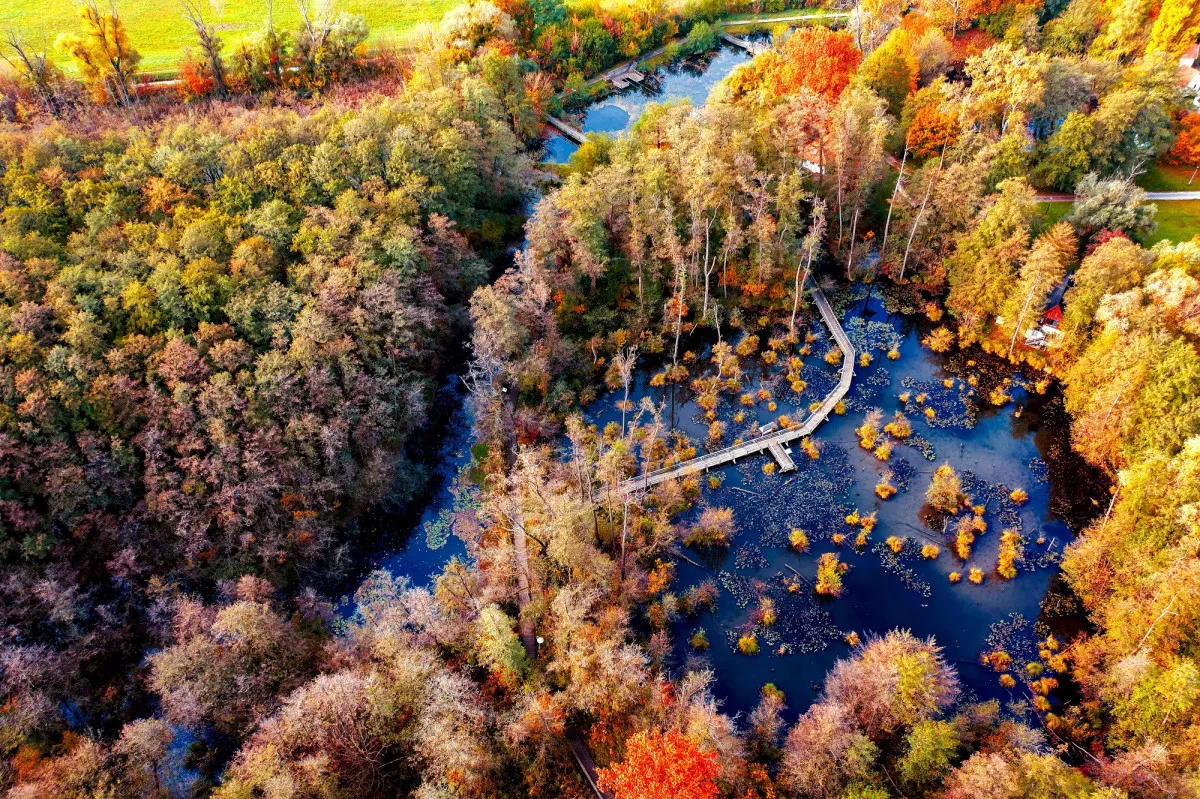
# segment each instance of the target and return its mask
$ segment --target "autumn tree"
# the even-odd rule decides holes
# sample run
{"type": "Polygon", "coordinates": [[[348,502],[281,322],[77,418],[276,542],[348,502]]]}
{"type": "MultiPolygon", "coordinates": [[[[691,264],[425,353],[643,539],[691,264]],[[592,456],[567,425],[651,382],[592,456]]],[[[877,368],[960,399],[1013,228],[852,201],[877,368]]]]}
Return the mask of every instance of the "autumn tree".
{"type": "Polygon", "coordinates": [[[1200,35],[1200,5],[1194,0],[1165,0],[1154,20],[1146,47],[1147,51],[1159,50],[1177,58],[1190,48],[1200,35]]]}
{"type": "Polygon", "coordinates": [[[218,97],[223,98],[228,94],[224,63],[221,54],[223,44],[217,32],[217,27],[205,21],[199,0],[180,0],[185,19],[192,25],[207,63],[208,70],[218,97]]]}
{"type": "Polygon", "coordinates": [[[935,471],[930,484],[926,491],[926,501],[933,507],[948,513],[954,512],[960,506],[961,487],[959,478],[953,467],[948,464],[942,464],[935,471]]]}
{"type": "Polygon", "coordinates": [[[1182,120],[1174,143],[1168,154],[1169,162],[1194,167],[1187,185],[1191,185],[1200,169],[1200,113],[1190,112],[1182,120]]]}
{"type": "Polygon", "coordinates": [[[654,730],[647,732],[638,732],[626,742],[625,756],[621,761],[599,772],[601,789],[611,791],[616,799],[715,799],[720,795],[716,784],[717,768],[714,754],[702,752],[691,740],[675,730],[666,731],[654,730]]]}
{"type": "Polygon", "coordinates": [[[887,102],[890,113],[894,116],[899,116],[905,100],[910,93],[916,91],[919,77],[919,66],[914,53],[915,49],[911,34],[902,28],[896,28],[882,44],[868,55],[859,69],[858,75],[865,83],[887,102]]]}
{"type": "Polygon", "coordinates": [[[56,46],[74,59],[85,79],[92,88],[93,96],[100,102],[108,101],[127,106],[135,101],[133,81],[141,56],[131,44],[115,3],[106,12],[101,10],[97,0],[89,0],[79,6],[78,13],[83,29],[83,37],[66,34],[60,35],[56,46]]]}
{"type": "Polygon", "coordinates": [[[1012,330],[1008,351],[1010,358],[1019,336],[1023,334],[1030,323],[1036,323],[1045,305],[1045,300],[1063,279],[1075,258],[1077,242],[1073,228],[1069,223],[1060,222],[1037,238],[1022,262],[1017,281],[999,311],[998,319],[1003,318],[1003,328],[1012,330]]]}
{"type": "Polygon", "coordinates": [[[834,30],[821,25],[803,28],[786,40],[782,46],[759,57],[749,68],[754,79],[770,99],[779,99],[807,87],[831,103],[835,103],[850,82],[862,59],[862,53],[855,47],[852,34],[843,30],[834,30]]]}
{"type": "Polygon", "coordinates": [[[831,188],[838,215],[837,241],[847,252],[847,275],[852,274],[859,219],[874,187],[881,178],[884,170],[883,148],[895,122],[887,115],[885,102],[867,87],[855,83],[843,94],[833,114],[832,129],[836,183],[831,188]]]}
{"type": "Polygon", "coordinates": [[[39,50],[29,45],[16,31],[8,30],[5,35],[6,52],[0,52],[0,57],[15,73],[20,83],[26,87],[49,112],[58,114],[61,102],[59,95],[63,86],[64,77],[61,71],[50,57],[44,44],[39,50]]]}
{"type": "Polygon", "coordinates": [[[906,144],[910,151],[919,158],[930,158],[938,155],[944,147],[952,146],[959,135],[959,124],[956,118],[937,104],[929,104],[921,107],[914,116],[907,130],[906,144]]]}

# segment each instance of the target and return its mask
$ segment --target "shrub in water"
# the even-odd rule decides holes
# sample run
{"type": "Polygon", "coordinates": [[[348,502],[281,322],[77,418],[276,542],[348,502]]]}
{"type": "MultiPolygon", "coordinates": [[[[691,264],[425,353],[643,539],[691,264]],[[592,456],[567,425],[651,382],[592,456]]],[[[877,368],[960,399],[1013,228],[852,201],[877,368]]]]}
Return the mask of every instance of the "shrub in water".
{"type": "Polygon", "coordinates": [[[818,560],[817,571],[816,593],[827,596],[836,597],[841,596],[843,589],[842,575],[845,570],[845,565],[840,562],[837,555],[833,553],[823,553],[818,560]]]}
{"type": "Polygon", "coordinates": [[[759,651],[759,645],[756,636],[751,633],[740,637],[737,644],[739,652],[744,655],[749,656],[757,655],[759,651]]]}
{"type": "Polygon", "coordinates": [[[790,530],[789,539],[791,547],[798,552],[802,552],[807,551],[809,544],[809,540],[805,532],[797,527],[790,530]]]}

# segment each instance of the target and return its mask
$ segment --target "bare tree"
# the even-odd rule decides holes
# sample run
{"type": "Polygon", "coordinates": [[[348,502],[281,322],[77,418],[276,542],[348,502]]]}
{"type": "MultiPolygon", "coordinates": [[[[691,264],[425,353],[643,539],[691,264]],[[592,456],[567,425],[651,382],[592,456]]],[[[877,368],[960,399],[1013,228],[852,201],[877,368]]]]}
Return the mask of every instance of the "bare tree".
{"type": "MultiPolygon", "coordinates": [[[[228,91],[223,62],[220,54],[223,44],[217,33],[216,27],[207,23],[204,19],[199,0],[180,0],[185,19],[193,26],[210,69],[214,83],[214,88],[218,96],[223,99],[228,96],[228,91]]],[[[220,19],[220,6],[214,2],[214,9],[217,13],[218,24],[220,19]]]]}
{"type": "Polygon", "coordinates": [[[23,83],[34,95],[47,111],[56,116],[61,110],[58,92],[61,82],[61,74],[48,56],[48,48],[44,37],[39,51],[35,51],[28,47],[18,33],[11,28],[5,31],[5,43],[10,53],[0,53],[0,58],[16,71],[23,83]]]}

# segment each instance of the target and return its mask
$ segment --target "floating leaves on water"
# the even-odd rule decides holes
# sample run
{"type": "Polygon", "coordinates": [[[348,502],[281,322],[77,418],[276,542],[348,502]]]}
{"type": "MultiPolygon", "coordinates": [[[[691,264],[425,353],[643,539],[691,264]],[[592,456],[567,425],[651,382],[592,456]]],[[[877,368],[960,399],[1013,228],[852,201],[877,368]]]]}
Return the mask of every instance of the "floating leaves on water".
{"type": "Polygon", "coordinates": [[[758,546],[750,545],[744,545],[735,552],[734,561],[734,568],[739,570],[758,569],[766,568],[769,564],[768,559],[764,556],[762,551],[758,546]]]}
{"type": "Polygon", "coordinates": [[[932,417],[926,416],[929,426],[937,428],[970,429],[975,426],[977,419],[977,408],[970,391],[965,391],[960,388],[946,388],[942,382],[931,380],[918,380],[911,376],[906,376],[900,380],[901,387],[916,395],[909,398],[905,405],[905,412],[915,415],[929,409],[933,409],[934,413],[932,417]]]}
{"type": "Polygon", "coordinates": [[[869,321],[860,316],[855,316],[844,323],[843,327],[856,352],[863,353],[868,353],[872,351],[887,352],[893,349],[898,349],[904,341],[893,323],[873,320],[869,321]]]}
{"type": "Polygon", "coordinates": [[[885,570],[897,576],[905,587],[924,598],[929,598],[932,590],[930,584],[920,577],[906,562],[918,557],[910,542],[905,541],[904,545],[899,553],[894,552],[886,543],[877,543],[871,548],[871,552],[878,555],[885,570]]]}
{"type": "Polygon", "coordinates": [[[425,522],[424,530],[427,547],[432,550],[438,550],[446,544],[452,531],[455,513],[449,509],[442,508],[435,519],[425,522]]]}
{"type": "Polygon", "coordinates": [[[1047,464],[1038,456],[1031,458],[1027,465],[1031,475],[1034,481],[1041,484],[1045,484],[1049,482],[1049,470],[1047,464]]]}
{"type": "Polygon", "coordinates": [[[985,643],[985,648],[980,654],[981,658],[999,650],[1005,653],[1017,664],[1038,661],[1039,637],[1035,624],[1018,613],[1010,613],[1007,618],[991,624],[985,643]]]}

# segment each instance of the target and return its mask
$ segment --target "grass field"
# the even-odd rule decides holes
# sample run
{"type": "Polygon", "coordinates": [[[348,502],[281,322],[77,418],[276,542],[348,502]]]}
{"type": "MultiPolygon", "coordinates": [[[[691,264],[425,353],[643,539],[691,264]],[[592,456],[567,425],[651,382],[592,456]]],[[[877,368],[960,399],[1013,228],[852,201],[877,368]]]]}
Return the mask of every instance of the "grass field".
{"type": "Polygon", "coordinates": [[[1139,176],[1136,181],[1137,185],[1148,191],[1185,191],[1200,190],[1200,174],[1191,185],[1187,184],[1195,168],[1158,164],[1154,164],[1147,172],[1139,176]]]}
{"type": "MultiPolygon", "coordinates": [[[[1200,201],[1192,200],[1182,201],[1160,201],[1156,203],[1158,210],[1156,218],[1157,228],[1142,242],[1148,247],[1160,241],[1185,242],[1200,234],[1200,201]]],[[[1038,203],[1043,216],[1042,229],[1051,225],[1065,217],[1071,211],[1072,203],[1063,201],[1038,203]]]]}
{"type": "MultiPolygon", "coordinates": [[[[141,70],[155,73],[172,73],[184,48],[195,44],[194,32],[184,18],[177,0],[119,0],[119,7],[134,45],[142,55],[141,70]]],[[[439,21],[444,12],[462,0],[337,0],[337,10],[363,15],[370,28],[372,41],[387,39],[399,41],[419,23],[439,21]]],[[[0,31],[15,29],[30,44],[37,45],[44,40],[51,45],[61,32],[79,33],[75,3],[71,0],[0,0],[0,31]]],[[[266,0],[226,0],[220,23],[227,54],[244,36],[261,28],[266,17],[266,0]]],[[[293,29],[299,25],[299,14],[293,1],[285,0],[273,4],[277,28],[293,29]]],[[[65,69],[70,66],[60,56],[59,62],[65,69]]],[[[205,8],[211,22],[217,16],[205,8]]]]}

